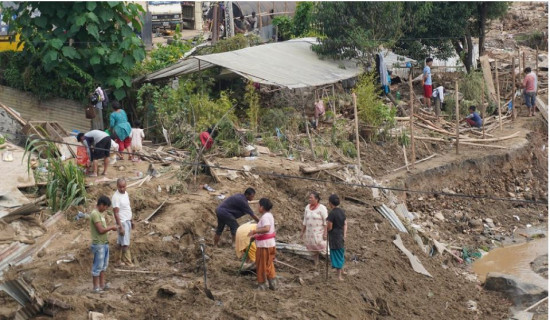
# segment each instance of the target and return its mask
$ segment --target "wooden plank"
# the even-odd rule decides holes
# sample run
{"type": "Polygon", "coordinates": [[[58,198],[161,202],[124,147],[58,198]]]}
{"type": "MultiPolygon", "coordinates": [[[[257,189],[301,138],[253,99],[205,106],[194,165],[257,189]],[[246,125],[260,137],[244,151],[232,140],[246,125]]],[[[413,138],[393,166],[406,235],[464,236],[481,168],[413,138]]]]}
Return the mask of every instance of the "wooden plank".
{"type": "Polygon", "coordinates": [[[494,83],[492,77],[491,69],[487,55],[484,55],[480,57],[480,59],[481,65],[485,82],[489,91],[491,100],[496,103],[497,103],[497,99],[496,94],[494,83]]]}
{"type": "Polygon", "coordinates": [[[147,222],[161,209],[168,199],[169,198],[166,198],[157,209],[156,209],[147,217],[142,221],[147,222]]]}
{"type": "Polygon", "coordinates": [[[68,137],[63,137],[62,140],[67,143],[66,145],[67,147],[70,151],[74,158],[76,158],[77,154],[77,146],[76,146],[72,144],[77,144],[76,138],[73,136],[66,136],[68,137]]]}
{"type": "Polygon", "coordinates": [[[330,170],[340,168],[342,165],[338,163],[325,163],[327,164],[323,164],[316,166],[311,166],[307,167],[305,166],[301,166],[300,169],[303,173],[314,173],[325,170],[330,170]]]}
{"type": "Polygon", "coordinates": [[[536,99],[536,106],[539,110],[542,115],[547,122],[548,122],[548,110],[547,106],[541,98],[537,96],[536,99]]]}

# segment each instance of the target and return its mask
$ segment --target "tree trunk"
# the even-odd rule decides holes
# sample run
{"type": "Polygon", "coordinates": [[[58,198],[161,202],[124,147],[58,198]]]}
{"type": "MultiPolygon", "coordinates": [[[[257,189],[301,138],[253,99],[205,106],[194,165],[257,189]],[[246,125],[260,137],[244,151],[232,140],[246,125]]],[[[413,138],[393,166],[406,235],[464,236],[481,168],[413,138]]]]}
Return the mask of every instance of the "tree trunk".
{"type": "Polygon", "coordinates": [[[468,73],[472,70],[473,58],[473,54],[474,52],[473,47],[473,43],[471,35],[469,33],[466,35],[466,39],[468,44],[468,50],[467,52],[465,66],[468,73]]]}
{"type": "Polygon", "coordinates": [[[488,8],[489,4],[486,2],[482,2],[478,5],[479,23],[479,48],[480,56],[484,55],[485,49],[484,45],[485,35],[485,31],[487,16],[488,8]]]}
{"type": "Polygon", "coordinates": [[[468,74],[472,68],[473,48],[473,44],[472,39],[470,34],[466,34],[465,37],[459,40],[453,40],[452,42],[456,52],[465,66],[468,74]]]}

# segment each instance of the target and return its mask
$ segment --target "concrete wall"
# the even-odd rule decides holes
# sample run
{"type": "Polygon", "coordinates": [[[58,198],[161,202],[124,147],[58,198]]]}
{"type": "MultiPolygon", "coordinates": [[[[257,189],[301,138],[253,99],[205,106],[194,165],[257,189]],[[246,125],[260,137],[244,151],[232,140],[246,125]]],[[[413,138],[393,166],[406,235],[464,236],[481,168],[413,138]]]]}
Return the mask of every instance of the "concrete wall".
{"type": "Polygon", "coordinates": [[[36,97],[29,93],[21,91],[5,86],[0,86],[0,102],[18,112],[22,118],[28,121],[56,121],[66,130],[70,132],[74,129],[81,131],[88,131],[91,127],[91,122],[85,116],[85,107],[78,102],[71,100],[56,98],[43,101],[39,101],[36,97]]]}

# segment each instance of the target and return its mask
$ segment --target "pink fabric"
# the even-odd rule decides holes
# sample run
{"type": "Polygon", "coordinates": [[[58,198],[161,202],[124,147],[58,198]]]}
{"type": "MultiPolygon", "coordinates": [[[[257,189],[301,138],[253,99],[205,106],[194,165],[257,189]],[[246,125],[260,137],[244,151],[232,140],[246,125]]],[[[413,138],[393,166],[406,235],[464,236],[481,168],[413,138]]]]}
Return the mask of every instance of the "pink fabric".
{"type": "Polygon", "coordinates": [[[319,100],[315,105],[315,119],[319,118],[322,114],[323,116],[325,112],[325,108],[323,100],[319,100]]]}
{"type": "Polygon", "coordinates": [[[213,140],[210,136],[210,134],[206,131],[202,132],[201,132],[199,137],[203,146],[205,146],[205,149],[208,150],[212,147],[214,141],[213,140]]]}
{"type": "Polygon", "coordinates": [[[259,234],[255,236],[256,242],[256,246],[259,248],[268,248],[276,246],[275,238],[275,234],[274,217],[270,212],[266,212],[261,216],[257,225],[256,230],[257,230],[266,226],[270,226],[269,230],[267,234],[259,234]]]}
{"type": "Polygon", "coordinates": [[[532,73],[527,74],[524,79],[523,81],[523,85],[525,89],[526,92],[535,92],[535,74],[531,72],[532,73]]]}
{"type": "Polygon", "coordinates": [[[323,235],[325,230],[326,222],[328,215],[327,209],[324,205],[320,204],[313,210],[310,209],[310,205],[306,206],[305,210],[303,223],[306,227],[304,238],[305,244],[307,249],[311,251],[322,251],[326,250],[326,240],[323,240],[323,235]]]}

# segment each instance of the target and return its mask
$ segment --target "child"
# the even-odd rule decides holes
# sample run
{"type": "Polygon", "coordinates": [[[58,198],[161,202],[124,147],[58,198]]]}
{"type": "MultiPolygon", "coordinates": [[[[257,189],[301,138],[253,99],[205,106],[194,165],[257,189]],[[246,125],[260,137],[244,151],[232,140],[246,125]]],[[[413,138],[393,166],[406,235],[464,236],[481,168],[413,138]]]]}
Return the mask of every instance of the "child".
{"type": "Polygon", "coordinates": [[[482,125],[482,120],[478,113],[474,112],[476,111],[476,107],[474,106],[470,106],[469,109],[470,113],[467,117],[460,121],[461,122],[462,122],[466,121],[471,127],[475,127],[480,128],[482,125]]]}
{"type": "Polygon", "coordinates": [[[347,233],[347,223],[344,210],[338,208],[340,202],[339,198],[335,193],[329,197],[329,207],[331,210],[327,219],[327,229],[329,238],[330,254],[331,263],[333,268],[337,269],[337,273],[339,280],[344,280],[342,276],[342,272],[345,260],[344,258],[345,248],[345,240],[347,233]]]}
{"type": "Polygon", "coordinates": [[[115,225],[107,227],[104,214],[103,213],[110,207],[111,203],[110,199],[102,194],[97,201],[97,209],[93,210],[90,216],[90,227],[92,242],[91,248],[93,255],[92,275],[93,277],[93,292],[98,293],[109,288],[109,287],[105,282],[105,277],[104,273],[107,269],[109,257],[109,249],[107,232],[117,230],[117,226],[115,225]]]}
{"type": "Polygon", "coordinates": [[[145,137],[144,132],[139,121],[135,121],[135,128],[132,128],[130,138],[131,136],[131,148],[133,152],[132,155],[132,162],[136,162],[140,160],[138,156],[136,156],[136,152],[138,152],[142,150],[142,139],[145,137]]]}
{"type": "Polygon", "coordinates": [[[256,244],[256,269],[258,285],[258,290],[266,290],[267,288],[265,283],[266,277],[269,284],[269,289],[276,290],[276,284],[274,262],[276,251],[274,219],[272,214],[270,211],[272,208],[272,204],[270,200],[266,198],[259,199],[259,211],[262,215],[257,225],[256,230],[251,230],[248,236],[255,238],[256,244]]]}

